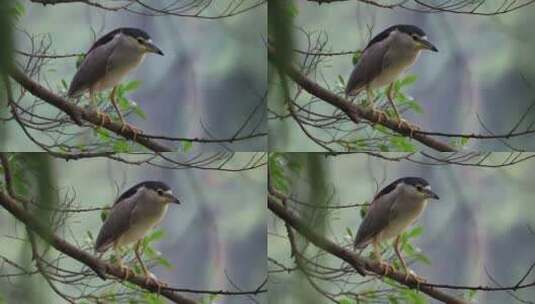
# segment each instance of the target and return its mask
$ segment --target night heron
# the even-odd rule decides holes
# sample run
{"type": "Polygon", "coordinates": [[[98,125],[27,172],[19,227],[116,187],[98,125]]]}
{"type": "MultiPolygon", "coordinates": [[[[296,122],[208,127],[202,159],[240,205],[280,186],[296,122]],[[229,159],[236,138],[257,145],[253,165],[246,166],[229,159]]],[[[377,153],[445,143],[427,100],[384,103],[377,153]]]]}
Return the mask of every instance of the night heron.
{"type": "Polygon", "coordinates": [[[111,88],[113,88],[110,95],[110,99],[122,123],[122,128],[128,128],[136,133],[136,129],[125,123],[124,118],[116,102],[115,98],[116,88],[126,74],[139,65],[147,53],[155,53],[163,56],[163,52],[155,45],[151,42],[151,38],[145,31],[135,28],[118,28],[105,35],[93,43],[79,67],[70,85],[68,92],[68,97],[77,97],[84,94],[84,92],[89,91],[90,98],[98,116],[102,116],[102,120],[101,124],[103,124],[107,116],[98,110],[95,99],[95,93],[111,88]]]}
{"type": "Polygon", "coordinates": [[[418,56],[422,50],[430,50],[438,53],[437,48],[430,42],[426,39],[426,35],[424,31],[417,27],[412,25],[395,25],[388,28],[373,38],[367,45],[352,72],[346,86],[345,93],[349,96],[357,96],[361,91],[366,90],[367,94],[368,105],[374,108],[373,89],[379,88],[388,85],[387,92],[387,97],[401,125],[402,120],[398,110],[393,101],[393,85],[395,81],[402,73],[405,70],[414,64],[418,56]]]}
{"type": "MultiPolygon", "coordinates": [[[[410,272],[400,252],[400,238],[403,231],[416,221],[426,206],[428,199],[440,199],[432,190],[428,182],[422,178],[416,177],[405,177],[397,180],[381,190],[374,198],[370,205],[366,214],[358,230],[356,238],[354,242],[354,248],[362,250],[371,243],[374,248],[374,254],[381,265],[384,265],[379,249],[379,243],[395,237],[394,245],[395,251],[408,278],[410,272]]],[[[388,265],[385,265],[386,272],[388,272],[388,265]]]]}
{"type": "Polygon", "coordinates": [[[120,249],[125,246],[135,243],[135,255],[141,266],[145,276],[146,282],[152,281],[159,285],[157,280],[148,270],[142,261],[139,251],[141,242],[147,232],[160,223],[167,211],[169,203],[173,203],[180,204],[179,200],[174,196],[169,186],[161,182],[155,181],[145,181],[134,186],[119,196],[119,197],[114,203],[109,214],[99,232],[95,246],[95,250],[102,253],[112,247],[115,250],[118,261],[119,267],[126,272],[125,279],[129,277],[128,269],[123,264],[120,249]]]}

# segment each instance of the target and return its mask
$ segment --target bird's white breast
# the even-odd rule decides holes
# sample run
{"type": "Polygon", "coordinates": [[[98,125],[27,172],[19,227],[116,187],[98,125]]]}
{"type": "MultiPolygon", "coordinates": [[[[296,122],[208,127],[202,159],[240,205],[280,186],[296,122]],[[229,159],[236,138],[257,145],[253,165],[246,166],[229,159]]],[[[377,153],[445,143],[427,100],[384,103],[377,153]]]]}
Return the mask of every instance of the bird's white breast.
{"type": "Polygon", "coordinates": [[[132,70],[142,63],[145,53],[140,51],[135,51],[138,47],[134,44],[128,38],[123,35],[118,35],[120,36],[113,38],[118,40],[108,60],[105,77],[103,78],[95,85],[94,90],[99,91],[105,90],[113,87],[119,84],[126,75],[132,70]]]}
{"type": "Polygon", "coordinates": [[[370,84],[371,88],[377,88],[388,85],[398,79],[404,71],[410,67],[415,63],[420,52],[420,50],[415,47],[410,37],[403,36],[400,34],[392,34],[388,39],[389,48],[385,53],[382,70],[378,77],[373,79],[370,84]],[[398,47],[394,48],[390,44],[394,44],[398,47]]]}
{"type": "Polygon", "coordinates": [[[122,234],[118,241],[118,246],[126,246],[135,242],[142,239],[150,230],[160,223],[164,216],[167,210],[168,206],[167,204],[151,203],[145,202],[141,202],[141,204],[151,204],[151,206],[147,206],[141,207],[144,212],[134,212],[130,221],[130,228],[122,234]]]}
{"type": "Polygon", "coordinates": [[[415,200],[413,201],[405,201],[398,204],[395,204],[391,207],[396,209],[392,211],[395,216],[392,216],[388,224],[382,231],[378,236],[380,241],[390,239],[396,237],[400,234],[412,224],[416,221],[423,211],[427,204],[427,200],[415,200]],[[403,205],[403,207],[399,206],[403,205]]]}

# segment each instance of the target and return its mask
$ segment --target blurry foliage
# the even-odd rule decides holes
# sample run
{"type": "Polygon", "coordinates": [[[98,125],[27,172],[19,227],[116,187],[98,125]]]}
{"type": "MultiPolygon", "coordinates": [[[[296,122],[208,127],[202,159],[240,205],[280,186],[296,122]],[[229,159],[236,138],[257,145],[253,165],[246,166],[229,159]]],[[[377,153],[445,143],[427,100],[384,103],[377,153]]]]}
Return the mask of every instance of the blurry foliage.
{"type": "MultiPolygon", "coordinates": [[[[25,12],[24,6],[19,1],[3,0],[0,6],[0,77],[3,78],[3,74],[12,62],[13,52],[13,27],[19,19],[25,12]]],[[[3,92],[3,83],[0,87],[3,92]]]]}

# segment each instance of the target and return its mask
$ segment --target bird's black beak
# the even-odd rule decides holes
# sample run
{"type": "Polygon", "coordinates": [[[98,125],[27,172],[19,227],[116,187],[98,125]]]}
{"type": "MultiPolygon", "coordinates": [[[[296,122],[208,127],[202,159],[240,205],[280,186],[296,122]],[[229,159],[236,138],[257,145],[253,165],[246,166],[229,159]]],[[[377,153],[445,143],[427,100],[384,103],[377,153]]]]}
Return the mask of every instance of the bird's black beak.
{"type": "Polygon", "coordinates": [[[422,39],[418,41],[420,42],[420,44],[423,49],[426,49],[434,52],[438,52],[438,50],[432,43],[427,40],[423,39],[422,39]]]}
{"type": "Polygon", "coordinates": [[[146,42],[145,44],[145,48],[146,46],[148,52],[150,52],[161,55],[163,56],[164,54],[157,46],[149,42],[146,42]]]}
{"type": "Polygon", "coordinates": [[[432,191],[427,189],[424,189],[427,197],[430,198],[438,200],[440,199],[438,195],[432,191]]]}
{"type": "Polygon", "coordinates": [[[169,193],[166,192],[165,194],[167,199],[169,203],[173,203],[178,204],[180,205],[181,203],[173,194],[169,193]]]}

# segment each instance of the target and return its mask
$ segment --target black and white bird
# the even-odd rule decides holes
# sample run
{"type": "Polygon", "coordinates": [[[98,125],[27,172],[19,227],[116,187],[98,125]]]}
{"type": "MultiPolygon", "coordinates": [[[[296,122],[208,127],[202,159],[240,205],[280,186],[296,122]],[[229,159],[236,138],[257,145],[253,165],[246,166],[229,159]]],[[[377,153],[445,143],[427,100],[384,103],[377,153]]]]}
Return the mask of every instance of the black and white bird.
{"type": "Polygon", "coordinates": [[[393,84],[405,70],[414,64],[418,56],[422,50],[430,50],[438,53],[437,48],[430,42],[426,38],[425,32],[421,29],[413,25],[394,25],[381,32],[368,43],[352,72],[347,83],[345,91],[346,95],[351,96],[355,96],[364,90],[367,92],[368,104],[373,107],[373,90],[388,85],[387,96],[393,108],[398,119],[402,121],[399,112],[393,101],[392,91],[393,84]]]}
{"type": "Polygon", "coordinates": [[[395,238],[394,245],[395,251],[408,277],[409,271],[400,251],[400,237],[403,231],[416,221],[426,207],[428,199],[439,199],[438,195],[433,192],[430,185],[425,179],[418,177],[403,177],[391,183],[375,195],[361,224],[360,224],[354,244],[355,249],[364,249],[371,243],[374,248],[374,254],[381,264],[384,264],[379,249],[380,242],[395,238]]]}
{"type": "Polygon", "coordinates": [[[180,204],[180,202],[173,194],[172,190],[164,183],[157,181],[145,181],[134,186],[119,196],[119,197],[114,203],[109,214],[99,232],[95,246],[95,250],[102,253],[113,247],[116,253],[119,265],[121,269],[125,269],[126,273],[125,277],[129,276],[128,269],[123,264],[120,250],[121,248],[135,243],[135,254],[141,266],[147,281],[151,280],[157,283],[153,276],[148,270],[142,261],[139,251],[141,242],[146,234],[153,228],[161,222],[167,211],[169,203],[173,203],[180,204]]]}
{"type": "Polygon", "coordinates": [[[98,115],[103,115],[104,120],[106,116],[98,111],[95,100],[95,93],[111,88],[113,88],[110,95],[110,99],[124,127],[130,128],[134,132],[134,128],[125,123],[124,118],[115,100],[116,87],[129,72],[140,65],[147,53],[152,53],[163,55],[163,53],[156,45],[152,43],[151,37],[143,30],[135,28],[118,28],[108,33],[95,41],[86,54],[84,59],[80,65],[70,85],[67,95],[70,97],[77,97],[88,91],[93,105],[97,111],[98,115]]]}

